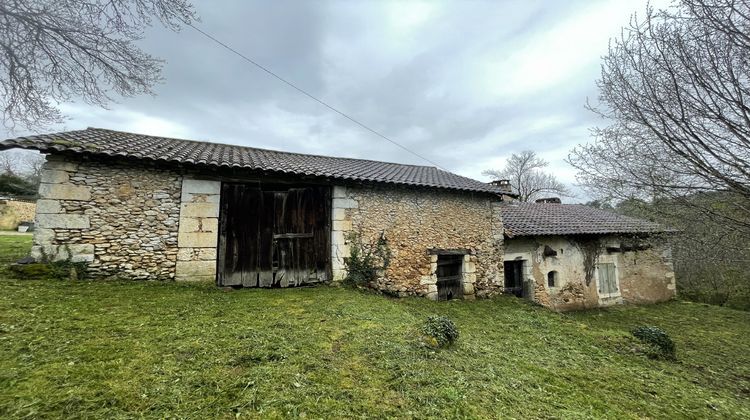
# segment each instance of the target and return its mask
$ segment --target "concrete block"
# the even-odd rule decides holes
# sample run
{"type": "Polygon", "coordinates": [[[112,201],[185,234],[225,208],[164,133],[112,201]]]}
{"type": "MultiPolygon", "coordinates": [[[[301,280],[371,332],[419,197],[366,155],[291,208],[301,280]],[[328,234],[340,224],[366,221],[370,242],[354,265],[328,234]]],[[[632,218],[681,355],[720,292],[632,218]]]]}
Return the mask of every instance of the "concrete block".
{"type": "Polygon", "coordinates": [[[332,226],[333,231],[339,231],[350,232],[352,229],[352,221],[350,220],[341,220],[337,221],[333,221],[333,228],[332,226]]]}
{"type": "Polygon", "coordinates": [[[175,268],[175,276],[176,280],[189,281],[194,281],[204,279],[210,277],[215,279],[216,269],[216,263],[213,261],[177,261],[175,268]]]}
{"type": "Polygon", "coordinates": [[[61,212],[61,206],[60,201],[57,200],[41,199],[37,200],[36,207],[36,212],[39,214],[55,214],[61,212]]]}
{"type": "Polygon", "coordinates": [[[334,208],[332,211],[332,220],[335,221],[340,221],[345,220],[346,216],[346,209],[338,208],[334,208]]]}
{"type": "Polygon", "coordinates": [[[332,208],[336,209],[337,208],[341,208],[345,209],[352,208],[358,208],[358,204],[356,200],[351,199],[347,198],[333,198],[332,208]]]}
{"type": "Polygon", "coordinates": [[[91,194],[90,187],[86,186],[80,186],[69,184],[55,184],[44,183],[40,184],[39,193],[40,197],[44,199],[54,199],[80,201],[89,201],[91,198],[91,194]]]}
{"type": "Polygon", "coordinates": [[[182,203],[180,213],[180,219],[186,218],[205,217],[212,217],[217,218],[219,215],[219,207],[218,203],[182,203]]]}
{"type": "Polygon", "coordinates": [[[179,224],[179,232],[218,232],[218,218],[202,217],[204,218],[181,218],[179,224]]]}
{"type": "Polygon", "coordinates": [[[43,169],[40,175],[40,182],[45,183],[53,183],[51,184],[65,183],[69,181],[69,173],[61,170],[43,169]]]}
{"type": "Polygon", "coordinates": [[[86,229],[90,228],[90,221],[88,215],[72,214],[38,214],[36,220],[39,226],[43,228],[81,229],[86,229]]]}
{"type": "Polygon", "coordinates": [[[218,236],[217,232],[179,232],[178,237],[178,248],[184,248],[188,247],[197,248],[217,248],[218,236]]]}
{"type": "Polygon", "coordinates": [[[187,178],[183,178],[182,188],[183,194],[187,192],[193,194],[210,194],[217,195],[221,193],[221,182],[213,180],[203,180],[187,178]]]}

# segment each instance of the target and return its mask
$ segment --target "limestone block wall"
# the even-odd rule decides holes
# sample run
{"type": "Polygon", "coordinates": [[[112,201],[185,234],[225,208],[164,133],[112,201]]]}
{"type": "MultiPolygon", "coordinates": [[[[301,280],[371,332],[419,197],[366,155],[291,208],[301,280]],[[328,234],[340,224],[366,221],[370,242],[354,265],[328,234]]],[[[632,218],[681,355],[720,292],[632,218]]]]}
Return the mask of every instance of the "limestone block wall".
{"type": "Polygon", "coordinates": [[[185,177],[182,183],[178,244],[178,252],[175,279],[181,281],[215,281],[218,237],[218,223],[221,185],[220,181],[194,179],[185,177]]]}
{"type": "Polygon", "coordinates": [[[495,293],[502,284],[503,238],[499,207],[499,201],[490,196],[451,191],[383,186],[336,186],[333,191],[332,216],[332,267],[334,280],[342,280],[345,275],[345,258],[349,255],[351,246],[350,239],[352,232],[360,235],[363,241],[373,242],[384,235],[391,253],[390,263],[384,275],[372,286],[403,296],[416,295],[436,298],[436,269],[437,255],[430,255],[430,249],[469,249],[469,254],[464,257],[464,292],[467,298],[486,296],[495,293]]]}
{"type": "Polygon", "coordinates": [[[561,311],[590,308],[625,302],[632,303],[650,303],[668,300],[675,296],[675,280],[669,247],[665,244],[655,244],[654,248],[638,251],[616,252],[606,252],[606,246],[619,247],[623,238],[611,236],[601,238],[602,247],[596,263],[614,263],[620,291],[619,297],[599,297],[596,271],[588,287],[585,281],[584,255],[575,240],[560,236],[541,236],[505,239],[505,261],[520,260],[524,261],[525,288],[529,291],[529,298],[542,305],[561,311]],[[557,271],[557,282],[553,288],[548,285],[547,276],[550,271],[557,271]],[[544,256],[545,245],[557,252],[557,256],[544,256]]]}
{"type": "Polygon", "coordinates": [[[182,176],[177,172],[146,164],[100,162],[49,154],[43,168],[39,193],[32,256],[38,259],[68,259],[89,262],[89,269],[94,276],[138,279],[173,279],[176,264],[182,176]]]}

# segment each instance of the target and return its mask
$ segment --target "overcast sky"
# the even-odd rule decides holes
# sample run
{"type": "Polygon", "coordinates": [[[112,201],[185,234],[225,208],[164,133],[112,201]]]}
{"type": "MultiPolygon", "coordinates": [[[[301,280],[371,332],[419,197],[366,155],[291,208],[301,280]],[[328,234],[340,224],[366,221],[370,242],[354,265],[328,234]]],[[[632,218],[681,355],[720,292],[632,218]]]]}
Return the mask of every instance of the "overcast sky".
{"type": "MultiPolygon", "coordinates": [[[[646,1],[624,0],[451,2],[281,1],[195,1],[201,28],[337,108],[453,172],[485,181],[482,170],[501,168],[508,155],[530,148],[550,162],[550,168],[564,183],[574,183],[574,171],[563,161],[573,146],[589,140],[589,128],[601,121],[583,107],[587,98],[596,99],[595,82],[610,38],[618,35],[632,13],[644,11],[646,1]]],[[[154,27],[142,42],[145,51],[167,60],[164,69],[165,82],[155,88],[157,96],[122,99],[107,110],[81,105],[67,105],[63,108],[70,120],[51,130],[97,127],[298,152],[421,164],[426,163],[366,131],[274,79],[187,27],[178,33],[154,27]]]]}

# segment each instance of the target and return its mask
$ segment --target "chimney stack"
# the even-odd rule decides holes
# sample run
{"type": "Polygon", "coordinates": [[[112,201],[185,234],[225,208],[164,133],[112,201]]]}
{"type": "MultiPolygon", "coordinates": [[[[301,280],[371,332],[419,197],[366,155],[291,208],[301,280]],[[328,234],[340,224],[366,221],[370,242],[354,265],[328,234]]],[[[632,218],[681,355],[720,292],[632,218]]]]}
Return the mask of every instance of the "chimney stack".
{"type": "Polygon", "coordinates": [[[502,190],[506,192],[512,192],[511,183],[510,185],[510,180],[506,179],[503,179],[499,180],[495,180],[490,182],[491,185],[499,187],[502,190]]]}

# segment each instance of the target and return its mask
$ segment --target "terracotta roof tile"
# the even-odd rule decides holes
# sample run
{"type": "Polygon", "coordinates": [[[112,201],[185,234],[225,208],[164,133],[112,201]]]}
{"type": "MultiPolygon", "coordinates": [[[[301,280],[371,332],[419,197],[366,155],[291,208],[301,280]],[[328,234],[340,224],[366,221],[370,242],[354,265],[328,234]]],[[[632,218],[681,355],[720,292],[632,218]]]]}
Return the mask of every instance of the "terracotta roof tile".
{"type": "Polygon", "coordinates": [[[502,206],[502,217],[505,233],[508,237],[527,236],[591,234],[640,233],[652,233],[674,231],[656,223],[640,219],[629,217],[583,205],[547,203],[511,203],[502,206]]]}
{"type": "Polygon", "coordinates": [[[196,164],[218,167],[234,167],[299,175],[322,177],[345,180],[409,185],[499,194],[503,192],[498,187],[429,166],[409,165],[368,160],[302,154],[215,143],[160,137],[95,128],[81,130],[8,139],[0,142],[0,149],[17,148],[35,149],[44,152],[64,152],[94,155],[119,156],[156,161],[196,164]]]}

